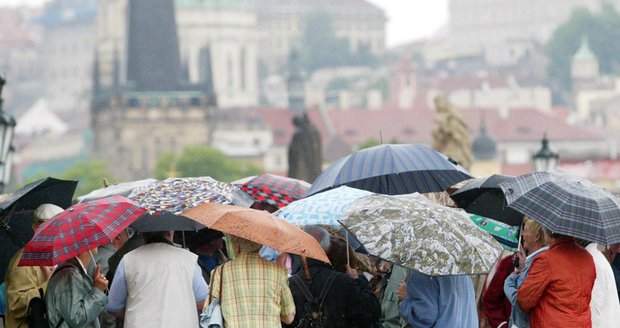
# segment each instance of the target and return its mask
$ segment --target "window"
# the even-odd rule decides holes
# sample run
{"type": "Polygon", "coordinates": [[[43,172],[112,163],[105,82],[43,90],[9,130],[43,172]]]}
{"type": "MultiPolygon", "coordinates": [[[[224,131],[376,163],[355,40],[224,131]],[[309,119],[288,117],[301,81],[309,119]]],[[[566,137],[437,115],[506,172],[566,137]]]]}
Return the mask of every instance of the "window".
{"type": "Polygon", "coordinates": [[[242,47],[241,49],[240,56],[240,79],[241,91],[245,91],[246,89],[246,49],[242,47]]]}

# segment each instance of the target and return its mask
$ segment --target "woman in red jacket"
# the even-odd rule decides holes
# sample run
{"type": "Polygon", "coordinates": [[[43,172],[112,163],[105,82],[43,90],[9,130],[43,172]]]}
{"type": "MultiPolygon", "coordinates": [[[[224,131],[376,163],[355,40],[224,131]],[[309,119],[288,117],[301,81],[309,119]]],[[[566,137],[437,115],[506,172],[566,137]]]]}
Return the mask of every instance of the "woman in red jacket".
{"type": "Polygon", "coordinates": [[[517,293],[517,300],[521,309],[530,315],[530,327],[535,328],[552,328],[556,327],[569,328],[591,328],[591,315],[589,306],[596,273],[592,257],[585,249],[578,245],[572,237],[554,234],[545,227],[545,237],[549,246],[549,250],[541,254],[533,261],[529,273],[517,293]]]}

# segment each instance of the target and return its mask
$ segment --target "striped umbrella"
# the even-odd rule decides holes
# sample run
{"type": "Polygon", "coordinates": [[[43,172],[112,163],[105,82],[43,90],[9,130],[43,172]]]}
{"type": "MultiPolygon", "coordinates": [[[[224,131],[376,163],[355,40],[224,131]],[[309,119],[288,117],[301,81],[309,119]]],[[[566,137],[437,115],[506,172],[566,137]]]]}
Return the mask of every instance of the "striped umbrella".
{"type": "Polygon", "coordinates": [[[557,171],[551,172],[537,172],[520,176],[510,180],[500,183],[500,187],[505,194],[508,205],[540,223],[554,233],[571,236],[605,245],[620,243],[620,201],[611,193],[587,180],[557,171]]]}
{"type": "Polygon", "coordinates": [[[138,206],[130,200],[122,196],[114,196],[72,206],[44,223],[26,245],[19,263],[20,266],[52,266],[58,264],[96,247],[109,243],[121,232],[146,211],[138,206]]]}
{"type": "Polygon", "coordinates": [[[443,191],[456,183],[471,178],[470,174],[454,160],[425,146],[417,144],[387,144],[362,150],[340,159],[334,163],[315,180],[309,192],[310,195],[344,185],[351,187],[370,191],[376,193],[394,195],[417,192],[422,193],[443,191]]]}

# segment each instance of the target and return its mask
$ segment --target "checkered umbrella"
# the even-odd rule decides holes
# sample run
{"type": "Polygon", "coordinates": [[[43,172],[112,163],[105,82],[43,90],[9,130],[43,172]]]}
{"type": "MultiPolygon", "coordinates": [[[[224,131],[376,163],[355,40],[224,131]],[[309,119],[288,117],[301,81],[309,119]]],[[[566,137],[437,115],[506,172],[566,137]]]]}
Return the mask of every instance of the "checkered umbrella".
{"type": "Polygon", "coordinates": [[[248,207],[252,204],[253,199],[241,191],[239,187],[231,184],[221,182],[209,177],[187,177],[185,178],[171,178],[151,184],[143,188],[135,189],[128,197],[133,200],[140,206],[146,209],[151,213],[164,212],[169,212],[173,214],[179,214],[205,202],[209,202],[221,204],[233,204],[241,206],[248,207]]]}
{"type": "Polygon", "coordinates": [[[44,223],[27,244],[19,264],[21,266],[54,266],[93,248],[109,243],[130,224],[147,211],[121,195],[110,197],[75,205],[66,210],[44,223]]]}
{"type": "Polygon", "coordinates": [[[291,178],[268,174],[261,174],[243,183],[241,189],[256,200],[262,202],[281,208],[296,200],[303,198],[307,193],[311,185],[305,181],[291,178]]]}
{"type": "Polygon", "coordinates": [[[587,180],[557,171],[551,172],[537,172],[520,176],[499,184],[506,197],[508,205],[540,223],[554,233],[572,236],[604,245],[608,245],[620,242],[620,201],[611,193],[587,180]]]}

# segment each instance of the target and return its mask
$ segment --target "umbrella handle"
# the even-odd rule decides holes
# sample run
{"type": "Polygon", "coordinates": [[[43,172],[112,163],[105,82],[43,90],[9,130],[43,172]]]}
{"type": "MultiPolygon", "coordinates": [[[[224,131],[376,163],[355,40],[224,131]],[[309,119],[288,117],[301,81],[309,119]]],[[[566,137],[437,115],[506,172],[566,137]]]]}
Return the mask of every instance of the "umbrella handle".
{"type": "Polygon", "coordinates": [[[350,266],[350,260],[349,247],[349,243],[348,232],[346,231],[345,230],[346,247],[346,252],[347,266],[351,267],[350,266]]]}

